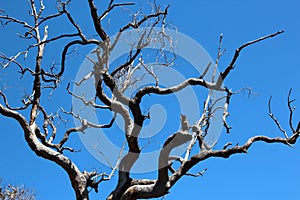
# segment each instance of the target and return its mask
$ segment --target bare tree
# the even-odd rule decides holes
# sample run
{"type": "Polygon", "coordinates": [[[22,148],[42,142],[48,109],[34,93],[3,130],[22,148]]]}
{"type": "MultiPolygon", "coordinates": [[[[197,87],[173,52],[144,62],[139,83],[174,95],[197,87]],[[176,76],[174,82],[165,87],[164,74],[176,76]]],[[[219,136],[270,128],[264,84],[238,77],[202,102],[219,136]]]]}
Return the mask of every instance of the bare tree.
{"type": "MultiPolygon", "coordinates": [[[[12,57],[0,52],[2,70],[7,70],[15,66],[17,67],[15,76],[20,75],[31,88],[30,93],[23,96],[21,105],[13,106],[17,101],[10,99],[4,88],[0,92],[1,99],[0,108],[0,114],[18,121],[23,130],[25,139],[30,148],[39,156],[55,163],[66,171],[78,200],[89,200],[89,187],[98,192],[98,184],[111,179],[112,175],[118,172],[118,183],[106,199],[143,199],[159,197],[166,195],[176,182],[184,176],[201,176],[206,170],[193,175],[188,171],[200,162],[212,157],[218,157],[227,158],[234,154],[247,153],[248,149],[256,142],[279,143],[290,146],[296,143],[300,133],[300,121],[295,127],[293,118],[294,110],[291,90],[288,95],[289,121],[290,131],[285,131],[271,111],[271,98],[269,104],[269,115],[284,136],[273,138],[261,135],[250,138],[244,145],[236,145],[231,147],[231,143],[224,144],[224,149],[214,150],[215,143],[209,144],[206,138],[213,124],[217,112],[222,111],[221,119],[227,133],[232,129],[226,120],[229,114],[230,98],[239,91],[231,91],[224,82],[233,69],[241,51],[248,46],[279,35],[281,31],[262,37],[246,43],[237,48],[231,61],[223,72],[218,73],[218,63],[223,53],[221,36],[216,64],[208,63],[201,74],[195,74],[194,78],[188,78],[179,84],[166,87],[160,87],[160,78],[155,70],[160,67],[171,68],[176,60],[176,56],[174,52],[176,38],[171,38],[166,29],[168,25],[167,18],[169,6],[163,7],[158,6],[155,1],[150,6],[152,10],[147,13],[142,10],[135,10],[133,2],[117,3],[113,0],[108,1],[105,10],[100,12],[93,0],[88,0],[88,7],[91,21],[85,22],[93,24],[94,32],[93,36],[86,36],[85,32],[81,25],[76,22],[70,10],[71,1],[56,1],[57,11],[49,15],[42,0],[38,1],[30,0],[30,20],[18,19],[1,10],[1,22],[3,26],[14,24],[21,26],[25,31],[18,36],[31,44],[12,57]],[[204,102],[201,114],[196,122],[191,122],[186,115],[177,116],[182,125],[179,130],[160,143],[162,147],[158,157],[157,178],[152,180],[148,179],[135,179],[131,177],[132,168],[142,154],[142,150],[139,137],[146,120],[151,119],[151,113],[142,108],[142,102],[148,96],[158,99],[162,96],[177,93],[188,87],[200,87],[207,90],[207,96],[204,102]],[[124,122],[124,130],[125,144],[120,150],[119,160],[109,173],[93,171],[88,172],[79,168],[64,152],[68,151],[76,153],[76,149],[66,146],[71,134],[80,134],[89,129],[109,129],[115,125],[116,116],[121,116],[124,122]],[[80,111],[60,106],[54,109],[47,100],[50,96],[62,88],[65,95],[69,95],[80,101],[85,105],[98,111],[112,114],[102,120],[108,124],[100,124],[89,121],[81,115],[80,111]],[[91,46],[95,48],[93,52],[94,57],[86,57],[93,65],[93,69],[76,83],[66,72],[68,67],[77,70],[76,66],[68,66],[68,54],[78,46],[91,46]],[[120,64],[111,64],[111,56],[118,47],[123,35],[129,30],[139,30],[135,41],[128,42],[130,50],[124,62],[120,64]],[[111,36],[103,24],[109,25],[107,17],[113,11],[118,9],[130,14],[131,21],[120,26],[115,37],[111,36]],[[94,79],[93,89],[95,98],[89,99],[82,94],[76,94],[71,88],[80,87],[84,82],[94,79]],[[59,44],[64,44],[61,50],[60,63],[45,67],[52,53],[46,49],[59,44]],[[73,33],[60,32],[56,35],[50,36],[56,25],[60,23],[67,23],[73,28],[73,33]],[[151,54],[151,60],[142,55],[154,43],[159,45],[159,50],[151,54]],[[142,81],[145,75],[152,76],[153,83],[137,89],[136,84],[142,81]],[[172,151],[186,143],[183,156],[172,156],[172,151]],[[78,126],[71,127],[72,123],[64,119],[74,118],[79,122],[78,126]],[[69,129],[58,125],[62,122],[68,123],[69,129]],[[223,96],[215,97],[216,92],[221,92],[223,96]],[[125,147],[129,150],[121,156],[125,147]],[[143,72],[137,76],[137,71],[143,72]],[[209,75],[209,70],[214,72],[209,75]]],[[[109,26],[119,26],[118,22],[111,22],[109,26]]]]}
{"type": "Polygon", "coordinates": [[[34,200],[35,198],[35,194],[29,189],[23,186],[16,186],[9,184],[7,185],[3,183],[2,179],[0,179],[0,199],[3,200],[34,200]]]}

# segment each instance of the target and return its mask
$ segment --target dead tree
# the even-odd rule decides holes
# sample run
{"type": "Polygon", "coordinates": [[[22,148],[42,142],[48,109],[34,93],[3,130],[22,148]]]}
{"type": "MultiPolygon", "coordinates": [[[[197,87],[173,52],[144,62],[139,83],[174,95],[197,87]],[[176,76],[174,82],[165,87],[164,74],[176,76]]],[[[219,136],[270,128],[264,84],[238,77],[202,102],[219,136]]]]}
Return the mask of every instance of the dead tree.
{"type": "Polygon", "coordinates": [[[0,199],[3,200],[9,199],[12,200],[32,200],[36,199],[35,197],[35,193],[29,189],[23,186],[16,186],[11,184],[7,184],[3,183],[3,181],[0,177],[0,199]]]}
{"type": "MultiPolygon", "coordinates": [[[[226,120],[229,113],[230,100],[236,92],[229,89],[226,85],[225,81],[233,69],[241,51],[245,48],[253,44],[281,34],[283,30],[246,43],[237,48],[230,63],[221,73],[214,73],[213,77],[205,78],[207,71],[212,68],[217,69],[219,60],[223,52],[221,48],[222,37],[220,37],[220,46],[217,61],[213,67],[209,62],[202,74],[196,74],[194,78],[188,78],[179,84],[168,87],[160,87],[159,80],[154,70],[156,66],[172,67],[175,57],[168,59],[169,54],[163,52],[164,42],[173,43],[166,30],[169,6],[163,8],[153,3],[151,13],[144,13],[140,10],[136,11],[130,9],[136,5],[132,2],[117,3],[113,0],[107,2],[107,7],[101,13],[93,0],[87,0],[90,20],[85,23],[92,23],[94,35],[87,37],[84,30],[76,21],[69,9],[72,1],[56,1],[57,9],[53,14],[44,16],[46,7],[42,1],[29,0],[31,20],[18,19],[1,10],[1,23],[5,27],[13,23],[20,26],[25,30],[19,37],[31,43],[12,57],[0,52],[2,70],[18,67],[17,73],[27,80],[32,91],[21,99],[23,105],[13,106],[16,102],[7,95],[5,89],[0,90],[0,115],[14,119],[19,123],[23,130],[26,142],[36,155],[55,163],[66,171],[78,200],[89,200],[89,188],[94,189],[97,193],[99,184],[110,179],[116,171],[114,167],[110,174],[94,171],[88,172],[79,168],[70,158],[65,155],[65,151],[77,152],[73,148],[66,146],[71,134],[80,134],[90,128],[106,129],[114,126],[116,115],[121,116],[124,121],[124,135],[128,152],[120,158],[118,165],[118,183],[107,198],[116,200],[143,199],[159,197],[166,195],[176,182],[184,176],[197,176],[202,175],[204,171],[197,174],[190,174],[189,170],[202,161],[212,157],[218,157],[227,158],[234,154],[247,153],[248,149],[256,142],[279,143],[290,146],[296,143],[300,133],[300,121],[295,127],[293,117],[294,109],[292,105],[291,91],[288,96],[290,131],[288,132],[283,129],[271,110],[271,98],[269,104],[269,115],[284,135],[281,137],[272,138],[265,136],[256,136],[251,138],[244,144],[230,147],[231,143],[224,144],[224,148],[219,150],[213,150],[214,144],[207,144],[205,138],[213,122],[212,118],[217,110],[222,110],[222,119],[226,132],[229,133],[231,128],[226,120]],[[205,88],[208,92],[201,114],[196,122],[191,122],[186,115],[177,116],[181,121],[181,128],[161,143],[162,147],[158,157],[157,178],[152,180],[146,179],[134,179],[131,175],[132,168],[142,154],[139,137],[146,120],[151,119],[151,113],[146,114],[141,105],[145,97],[154,94],[159,100],[159,96],[173,94],[186,89],[188,86],[205,88]],[[54,110],[49,110],[49,102],[45,101],[50,95],[63,86],[66,95],[70,95],[96,110],[112,112],[112,119],[105,119],[109,124],[96,124],[83,118],[72,109],[59,107],[54,110]],[[65,86],[63,82],[69,67],[76,71],[76,66],[68,66],[68,54],[75,47],[82,47],[93,46],[96,59],[90,59],[94,66],[92,71],[79,82],[69,81],[65,86]],[[110,58],[125,31],[141,29],[140,35],[132,45],[126,61],[117,66],[110,66],[110,58]],[[120,26],[116,37],[112,38],[103,24],[107,24],[107,19],[113,10],[124,9],[131,11],[131,21],[120,26]],[[91,100],[73,92],[70,88],[79,86],[89,78],[94,78],[95,82],[94,86],[95,98],[91,100]],[[161,49],[158,55],[164,59],[156,59],[157,63],[150,63],[141,55],[155,40],[160,41],[161,49]],[[153,84],[141,87],[129,95],[126,92],[129,87],[134,87],[136,82],[141,81],[143,77],[134,78],[136,69],[143,69],[143,73],[153,76],[153,84]],[[44,61],[51,57],[48,47],[55,46],[59,42],[64,44],[61,50],[60,63],[45,67],[44,61]],[[60,23],[61,18],[67,19],[67,24],[73,27],[73,33],[60,32],[57,36],[50,33],[55,27],[48,26],[51,22],[60,23]],[[67,115],[78,120],[80,125],[66,129],[57,125],[58,120],[64,121],[62,115],[67,115]],[[185,156],[171,156],[172,150],[186,143],[185,156]],[[217,91],[225,93],[223,97],[214,99],[212,93],[217,91]],[[34,60],[29,67],[22,62],[25,60],[34,60]],[[159,29],[156,38],[152,38],[155,27],[159,29]],[[220,107],[215,104],[222,99],[225,103],[220,107]],[[179,163],[173,167],[174,162],[179,163]]],[[[115,26],[113,21],[109,26],[115,26]]]]}

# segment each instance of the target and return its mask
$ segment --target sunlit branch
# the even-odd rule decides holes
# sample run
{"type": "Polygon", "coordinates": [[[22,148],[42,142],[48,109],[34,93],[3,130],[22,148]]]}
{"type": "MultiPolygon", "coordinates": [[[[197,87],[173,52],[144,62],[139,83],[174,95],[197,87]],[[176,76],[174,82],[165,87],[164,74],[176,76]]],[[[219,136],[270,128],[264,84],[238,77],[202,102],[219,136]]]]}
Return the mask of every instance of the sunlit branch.
{"type": "Polygon", "coordinates": [[[81,100],[84,105],[87,106],[91,106],[95,108],[104,109],[110,109],[110,107],[108,106],[97,105],[94,100],[86,100],[84,96],[80,96],[75,94],[71,91],[69,87],[70,87],[70,82],[67,87],[67,89],[68,93],[77,99],[81,100]]]}
{"type": "Polygon", "coordinates": [[[114,41],[113,41],[110,49],[112,50],[118,42],[123,32],[131,28],[137,29],[138,28],[143,24],[149,20],[153,18],[159,18],[161,16],[167,16],[168,12],[168,10],[169,6],[168,5],[164,11],[157,11],[156,13],[147,15],[142,19],[138,21],[136,20],[134,20],[134,22],[129,23],[121,28],[120,28],[119,32],[116,37],[114,41]]]}
{"type": "Polygon", "coordinates": [[[278,120],[277,120],[272,112],[271,107],[271,103],[272,97],[270,97],[268,103],[269,116],[271,117],[271,118],[275,123],[279,129],[284,135],[287,140],[288,138],[288,136],[286,132],[281,126],[278,120]]]}
{"type": "Polygon", "coordinates": [[[9,104],[6,96],[1,90],[0,92],[0,96],[2,96],[3,100],[5,105],[8,109],[16,111],[17,110],[23,110],[27,108],[31,103],[31,102],[30,100],[26,101],[22,101],[24,102],[24,105],[20,107],[13,107],[9,105],[11,104],[9,104]]]}
{"type": "Polygon", "coordinates": [[[81,124],[81,126],[74,127],[67,130],[64,135],[60,142],[58,144],[59,148],[62,148],[64,144],[68,141],[70,134],[76,132],[84,132],[86,129],[91,128],[110,128],[113,124],[115,120],[116,116],[116,114],[115,113],[109,124],[102,124],[104,125],[95,124],[86,120],[87,119],[83,119],[78,115],[72,112],[74,111],[69,111],[69,112],[62,109],[62,110],[64,113],[72,115],[74,118],[79,120],[81,124]]]}

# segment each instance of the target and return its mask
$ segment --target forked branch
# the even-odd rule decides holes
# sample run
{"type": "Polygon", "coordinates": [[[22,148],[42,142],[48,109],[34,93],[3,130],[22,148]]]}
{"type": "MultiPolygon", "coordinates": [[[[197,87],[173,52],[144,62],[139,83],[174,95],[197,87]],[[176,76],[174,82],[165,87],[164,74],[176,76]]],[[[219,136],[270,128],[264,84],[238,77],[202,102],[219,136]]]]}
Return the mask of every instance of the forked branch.
{"type": "Polygon", "coordinates": [[[273,33],[271,34],[257,39],[246,43],[242,45],[238,48],[237,48],[233,57],[230,63],[223,72],[220,73],[220,76],[219,76],[217,81],[218,85],[221,85],[228,75],[232,69],[233,69],[236,62],[239,56],[241,51],[246,47],[259,42],[267,39],[270,38],[274,37],[280,34],[284,33],[284,31],[279,31],[275,33],[273,33]]]}

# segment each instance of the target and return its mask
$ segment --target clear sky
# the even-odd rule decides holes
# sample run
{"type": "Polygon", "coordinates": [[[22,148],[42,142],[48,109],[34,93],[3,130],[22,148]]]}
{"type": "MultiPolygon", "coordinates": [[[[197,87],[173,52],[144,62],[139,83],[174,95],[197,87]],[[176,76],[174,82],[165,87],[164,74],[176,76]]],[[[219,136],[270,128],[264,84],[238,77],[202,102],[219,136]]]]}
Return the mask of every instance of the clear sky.
{"type": "MultiPolygon", "coordinates": [[[[232,72],[225,83],[230,88],[237,90],[243,87],[251,87],[257,95],[248,96],[241,94],[233,96],[230,108],[230,116],[228,121],[233,128],[230,135],[222,134],[217,147],[222,147],[226,142],[243,143],[252,135],[263,134],[273,137],[282,135],[268,115],[267,105],[269,97],[273,96],[273,110],[285,128],[289,130],[288,123],[287,93],[293,87],[293,97],[297,99],[295,105],[300,105],[299,63],[300,43],[299,33],[300,29],[300,2],[296,0],[263,0],[241,1],[234,0],[224,1],[187,1],[179,0],[175,1],[164,1],[163,5],[170,4],[168,21],[177,27],[179,31],[189,36],[201,44],[215,60],[217,52],[219,35],[223,33],[223,46],[227,50],[220,63],[221,71],[230,60],[236,48],[248,41],[284,29],[284,34],[249,47],[243,51],[236,64],[236,68],[232,72]]],[[[278,200],[299,198],[300,178],[300,146],[298,141],[294,148],[281,145],[257,143],[249,151],[248,155],[235,155],[228,159],[209,159],[191,170],[195,173],[204,169],[209,168],[203,177],[183,177],[172,189],[165,199],[175,200],[184,199],[229,199],[233,200],[244,199],[269,199],[278,200]]],[[[21,129],[15,121],[0,116],[0,176],[13,183],[23,184],[36,190],[38,199],[46,200],[59,199],[74,199],[74,194],[67,176],[64,171],[53,163],[38,157],[30,150],[25,141],[21,129]]],[[[15,32],[21,32],[16,26],[0,27],[1,42],[0,51],[12,56],[21,45],[13,43],[15,32]]],[[[72,156],[81,169],[106,169],[81,146],[81,154],[72,156]]],[[[6,10],[9,14],[21,17],[27,15],[27,1],[0,1],[0,9],[6,10]]],[[[87,12],[87,2],[74,0],[73,9],[78,22],[85,22],[82,28],[87,29],[91,28],[86,21],[90,23],[90,19],[83,14],[87,12]]],[[[91,199],[105,198],[115,185],[116,176],[111,182],[100,184],[99,189],[100,194],[91,193],[91,199]]],[[[11,80],[10,70],[4,71],[0,71],[0,83],[11,80]]],[[[72,138],[74,145],[80,145],[80,140],[76,136],[72,138]]],[[[296,109],[295,118],[295,123],[299,121],[300,111],[296,109]]],[[[56,55],[57,50],[51,48],[48,53],[56,55]]],[[[113,19],[110,24],[112,33],[114,29],[113,19]]],[[[61,31],[66,27],[57,27],[56,31],[61,31]]],[[[68,74],[74,77],[76,69],[68,74]]],[[[69,100],[62,100],[62,103],[67,104],[69,100]]],[[[72,61],[78,64],[82,61],[72,61]]],[[[150,177],[154,174],[145,174],[150,177]]],[[[26,85],[26,80],[21,83],[26,85]]]]}

